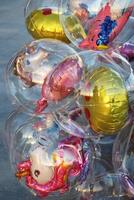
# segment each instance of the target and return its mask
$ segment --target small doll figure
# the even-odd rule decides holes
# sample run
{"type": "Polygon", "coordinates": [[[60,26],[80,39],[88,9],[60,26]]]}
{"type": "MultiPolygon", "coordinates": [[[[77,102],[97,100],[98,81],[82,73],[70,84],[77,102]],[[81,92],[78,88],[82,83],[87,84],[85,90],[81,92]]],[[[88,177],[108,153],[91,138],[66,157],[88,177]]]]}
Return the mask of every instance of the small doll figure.
{"type": "MultiPolygon", "coordinates": [[[[86,153],[83,151],[82,146],[82,140],[79,138],[72,136],[71,138],[65,139],[59,143],[58,148],[54,150],[52,154],[50,155],[42,148],[44,147],[38,147],[30,153],[29,159],[18,164],[17,169],[16,178],[17,176],[19,180],[20,179],[25,176],[25,182],[27,186],[28,187],[36,192],[37,196],[44,197],[52,193],[52,192],[60,190],[61,194],[68,190],[71,182],[70,181],[71,178],[74,178],[80,175],[82,176],[84,172],[84,167],[86,168],[85,173],[88,173],[87,166],[85,165],[88,165],[86,153]]],[[[85,175],[83,176],[87,176],[87,174],[85,175]]]]}

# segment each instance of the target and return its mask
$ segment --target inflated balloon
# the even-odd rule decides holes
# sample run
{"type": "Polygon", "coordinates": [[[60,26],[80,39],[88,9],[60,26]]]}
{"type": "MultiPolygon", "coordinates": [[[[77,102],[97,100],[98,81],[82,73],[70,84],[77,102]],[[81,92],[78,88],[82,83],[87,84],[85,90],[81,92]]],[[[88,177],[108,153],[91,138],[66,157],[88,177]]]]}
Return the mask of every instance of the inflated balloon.
{"type": "Polygon", "coordinates": [[[10,144],[10,155],[14,170],[17,178],[28,188],[35,192],[35,194],[39,196],[44,197],[54,192],[59,191],[63,193],[76,185],[84,182],[89,172],[89,166],[92,165],[93,148],[92,142],[88,140],[88,141],[78,137],[72,136],[60,128],[57,124],[53,119],[52,115],[48,115],[44,118],[37,118],[29,120],[28,123],[22,124],[12,136],[10,144]]]}
{"type": "MultiPolygon", "coordinates": [[[[34,41],[28,44],[13,57],[9,63],[7,67],[7,71],[6,75],[9,91],[15,100],[26,109],[31,113],[34,113],[35,107],[35,105],[37,101],[40,97],[41,89],[45,79],[51,71],[53,69],[68,56],[72,55],[76,55],[76,59],[77,57],[77,52],[72,48],[66,44],[61,42],[61,41],[50,39],[44,39],[42,40],[34,41]]],[[[64,69],[65,71],[65,67],[64,65],[64,69]]]]}
{"type": "Polygon", "coordinates": [[[77,190],[80,192],[81,196],[80,200],[92,200],[90,199],[97,200],[95,199],[100,200],[105,199],[109,200],[113,199],[115,200],[122,199],[124,197],[126,200],[125,196],[126,197],[124,193],[122,192],[121,187],[119,180],[119,175],[117,174],[113,174],[109,173],[101,176],[96,177],[94,183],[90,185],[86,184],[88,185],[85,187],[84,186],[82,187],[80,186],[77,190]]]}
{"type": "Polygon", "coordinates": [[[62,0],[61,8],[63,13],[63,16],[61,16],[61,21],[63,25],[65,31],[69,39],[78,47],[82,49],[88,49],[103,50],[108,48],[110,43],[111,43],[122,30],[123,29],[132,13],[133,9],[133,1],[129,1],[129,2],[126,0],[122,2],[117,1],[119,0],[95,1],[83,1],[79,0],[75,2],[71,3],[73,2],[69,0],[62,0]]]}
{"type": "Polygon", "coordinates": [[[9,149],[11,139],[13,134],[22,124],[27,123],[28,119],[29,121],[29,117],[25,112],[24,114],[23,109],[24,108],[20,107],[19,108],[11,112],[7,118],[6,122],[5,123],[5,131],[4,138],[7,149],[9,149]]]}
{"type": "Polygon", "coordinates": [[[129,117],[129,108],[130,104],[133,104],[133,94],[134,90],[133,86],[134,80],[133,70],[132,70],[131,66],[125,58],[118,54],[114,53],[109,55],[104,53],[90,51],[84,52],[79,53],[83,61],[85,68],[85,72],[83,73],[83,77],[81,83],[81,92],[80,92],[82,99],[80,102],[85,111],[86,116],[89,122],[91,129],[96,133],[100,135],[105,135],[109,136],[115,134],[117,134],[120,129],[124,126],[127,121],[129,117]]]}
{"type": "Polygon", "coordinates": [[[134,17],[131,15],[128,20],[126,24],[122,30],[114,40],[112,43],[112,46],[116,46],[116,45],[118,46],[125,43],[126,42],[130,41],[134,34],[133,30],[134,28],[134,17]]]}
{"type": "Polygon", "coordinates": [[[129,61],[133,61],[134,59],[134,44],[130,43],[127,43],[123,44],[120,48],[119,46],[119,50],[121,54],[121,55],[128,59],[129,61]]]}
{"type": "Polygon", "coordinates": [[[93,130],[98,133],[102,132],[111,134],[116,132],[121,129],[125,122],[128,116],[128,100],[127,91],[125,87],[125,85],[122,79],[119,74],[118,74],[111,69],[101,66],[99,68],[94,70],[88,77],[87,75],[87,80],[89,83],[89,88],[90,86],[89,92],[86,93],[84,100],[85,113],[89,119],[91,126],[93,130]]]}
{"type": "Polygon", "coordinates": [[[25,14],[26,20],[26,26],[29,33],[31,34],[34,39],[38,39],[49,38],[56,39],[69,43],[69,41],[66,36],[64,32],[59,18],[60,14],[58,10],[58,6],[59,2],[57,1],[54,2],[53,0],[48,1],[42,0],[44,1],[38,1],[38,2],[34,0],[29,0],[26,6],[25,14]]]}
{"type": "Polygon", "coordinates": [[[86,118],[82,108],[80,108],[77,104],[73,104],[67,109],[62,109],[57,112],[54,113],[55,118],[59,125],[67,132],[74,135],[74,136],[82,138],[87,138],[91,137],[91,135],[89,131],[89,127],[88,122],[86,118]]]}
{"type": "Polygon", "coordinates": [[[44,81],[42,88],[42,92],[41,95],[42,95],[41,99],[37,102],[36,113],[40,113],[41,112],[48,106],[49,102],[55,102],[61,101],[73,93],[76,86],[77,86],[81,79],[83,70],[82,68],[83,66],[81,60],[76,57],[68,57],[55,67],[55,69],[51,71],[44,81]]]}
{"type": "Polygon", "coordinates": [[[23,177],[27,178],[26,179],[26,185],[30,188],[34,190],[38,195],[43,197],[48,195],[57,190],[60,190],[62,194],[63,193],[67,190],[69,189],[69,184],[68,182],[70,177],[74,177],[79,175],[84,165],[84,158],[82,154],[82,143],[81,139],[75,138],[71,137],[73,138],[68,138],[68,140],[63,141],[59,144],[57,149],[53,152],[50,158],[49,157],[48,153],[47,153],[42,149],[44,148],[39,147],[32,152],[30,154],[29,160],[19,163],[17,167],[17,171],[16,175],[19,179],[23,177]]]}
{"type": "Polygon", "coordinates": [[[113,151],[113,163],[115,170],[115,172],[120,174],[120,183],[122,186],[125,192],[129,197],[133,198],[134,196],[134,172],[133,168],[134,156],[133,157],[134,149],[134,128],[133,123],[131,120],[124,128],[118,136],[114,144],[113,151]]]}

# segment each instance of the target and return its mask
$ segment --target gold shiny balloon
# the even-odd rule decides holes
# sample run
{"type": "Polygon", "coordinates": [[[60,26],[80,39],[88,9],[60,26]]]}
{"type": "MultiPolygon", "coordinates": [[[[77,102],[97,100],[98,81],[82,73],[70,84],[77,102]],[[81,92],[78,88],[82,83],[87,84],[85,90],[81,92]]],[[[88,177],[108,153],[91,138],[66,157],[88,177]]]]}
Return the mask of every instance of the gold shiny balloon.
{"type": "Polygon", "coordinates": [[[29,32],[33,37],[35,39],[51,38],[60,40],[64,42],[69,43],[69,41],[64,32],[61,24],[59,19],[59,15],[58,12],[51,10],[53,9],[45,8],[47,9],[34,10],[26,19],[26,23],[27,29],[29,32]]]}
{"type": "Polygon", "coordinates": [[[128,98],[127,91],[126,89],[123,81],[119,74],[115,72],[111,69],[104,67],[100,67],[100,68],[93,70],[93,72],[87,75],[86,79],[87,81],[88,89],[85,90],[84,97],[83,99],[84,103],[85,113],[90,124],[92,129],[97,133],[100,134],[107,135],[111,135],[115,133],[121,129],[125,123],[127,119],[128,115],[128,98]]]}

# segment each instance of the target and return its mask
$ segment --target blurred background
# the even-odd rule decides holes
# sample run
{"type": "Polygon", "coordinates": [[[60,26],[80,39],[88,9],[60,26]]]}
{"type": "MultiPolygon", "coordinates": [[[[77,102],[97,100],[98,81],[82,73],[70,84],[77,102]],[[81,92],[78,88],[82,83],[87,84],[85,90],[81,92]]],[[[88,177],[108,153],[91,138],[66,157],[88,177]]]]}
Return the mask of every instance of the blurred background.
{"type": "MultiPolygon", "coordinates": [[[[5,130],[4,130],[6,118],[7,118],[9,114],[14,108],[8,96],[8,91],[6,90],[5,73],[5,69],[7,64],[9,60],[15,52],[19,50],[24,44],[32,40],[25,27],[24,14],[24,10],[25,0],[0,0],[0,200],[27,200],[36,199],[36,198],[22,187],[20,186],[11,170],[9,161],[8,152],[8,151],[5,144],[4,146],[5,140],[5,130]]],[[[65,199],[69,200],[73,199],[77,199],[77,197],[74,197],[69,195],[64,198],[65,199]]],[[[58,200],[56,199],[54,198],[54,200],[58,200]]],[[[126,197],[125,200],[127,199],[126,197]]]]}

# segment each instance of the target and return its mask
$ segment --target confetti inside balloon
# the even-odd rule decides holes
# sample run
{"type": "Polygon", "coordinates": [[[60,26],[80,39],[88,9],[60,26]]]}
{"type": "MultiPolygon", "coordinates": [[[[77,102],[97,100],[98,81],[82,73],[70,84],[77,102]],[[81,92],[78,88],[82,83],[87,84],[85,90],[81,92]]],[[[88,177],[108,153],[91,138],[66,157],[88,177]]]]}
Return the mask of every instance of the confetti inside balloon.
{"type": "Polygon", "coordinates": [[[67,0],[65,1],[63,0],[61,8],[63,12],[63,17],[62,15],[61,20],[63,24],[64,29],[69,39],[78,47],[82,49],[86,49],[103,50],[108,48],[110,43],[111,43],[122,30],[123,29],[132,13],[133,9],[133,1],[129,1],[129,2],[126,0],[122,2],[117,1],[119,0],[97,1],[83,1],[79,0],[74,3],[71,2],[73,1],[67,0]],[[75,26],[73,26],[74,22],[75,20],[75,26]]]}
{"type": "Polygon", "coordinates": [[[48,38],[57,39],[67,43],[69,43],[69,41],[66,36],[63,29],[59,19],[60,15],[60,14],[58,11],[58,1],[55,1],[55,2],[51,0],[49,1],[37,1],[31,0],[27,3],[26,8],[25,14],[26,20],[26,26],[28,31],[32,36],[35,39],[39,39],[48,38]]]}

